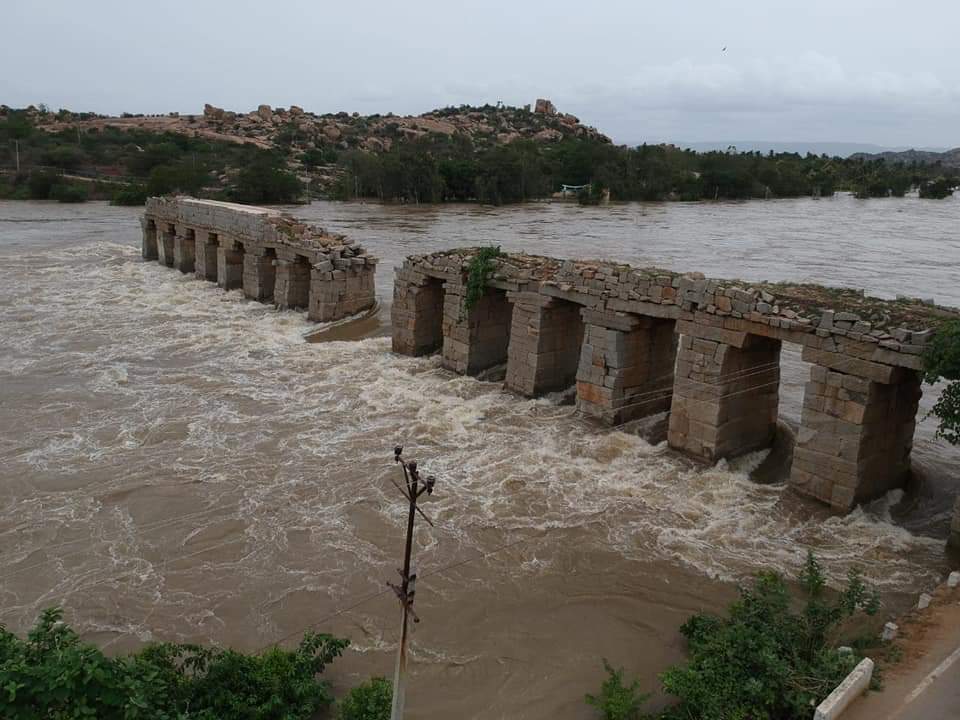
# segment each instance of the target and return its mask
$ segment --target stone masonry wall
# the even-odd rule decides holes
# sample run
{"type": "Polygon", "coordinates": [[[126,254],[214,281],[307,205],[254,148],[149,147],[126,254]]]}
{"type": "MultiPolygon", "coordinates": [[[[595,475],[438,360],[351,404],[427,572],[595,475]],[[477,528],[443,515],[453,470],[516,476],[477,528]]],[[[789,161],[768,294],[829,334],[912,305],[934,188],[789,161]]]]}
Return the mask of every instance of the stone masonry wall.
{"type": "Polygon", "coordinates": [[[468,312],[465,307],[465,294],[462,289],[446,288],[444,296],[443,337],[442,362],[445,367],[467,375],[473,375],[507,361],[510,333],[512,307],[503,291],[487,291],[468,312]]]}
{"type": "Polygon", "coordinates": [[[507,297],[513,305],[512,320],[509,337],[506,382],[508,388],[525,396],[532,397],[548,392],[567,388],[575,382],[584,331],[579,306],[535,293],[511,293],[507,297]]]}
{"type": "Polygon", "coordinates": [[[683,335],[681,341],[668,434],[668,440],[671,446],[708,461],[734,456],[769,446],[773,439],[778,415],[780,342],[763,337],[744,335],[741,347],[691,335],[683,335]]]}
{"type": "Polygon", "coordinates": [[[199,278],[213,280],[226,289],[242,288],[247,297],[264,302],[273,302],[283,308],[308,308],[308,318],[317,321],[332,321],[358,313],[375,306],[374,276],[377,260],[349,239],[297,221],[275,210],[222,202],[175,197],[148,199],[143,222],[143,256],[187,272],[195,272],[199,278]]]}
{"type": "Polygon", "coordinates": [[[586,308],[581,311],[586,322],[585,331],[577,374],[577,403],[579,411],[610,424],[619,424],[658,413],[670,409],[676,350],[674,321],[619,313],[603,313],[586,308]]]}
{"type": "Polygon", "coordinates": [[[852,506],[856,502],[878,496],[902,484],[909,471],[909,459],[920,393],[920,375],[912,371],[902,375],[897,384],[885,384],[813,365],[810,379],[805,388],[801,427],[794,452],[791,481],[796,489],[838,507],[852,506]]]}

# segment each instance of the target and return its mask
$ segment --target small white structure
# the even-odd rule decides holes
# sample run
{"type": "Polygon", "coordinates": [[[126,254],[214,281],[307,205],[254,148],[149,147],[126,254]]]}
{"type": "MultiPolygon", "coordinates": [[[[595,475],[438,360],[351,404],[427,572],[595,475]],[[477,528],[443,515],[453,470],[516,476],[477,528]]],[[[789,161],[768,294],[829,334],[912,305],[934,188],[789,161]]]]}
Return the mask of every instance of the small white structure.
{"type": "Polygon", "coordinates": [[[868,658],[864,658],[829,696],[816,708],[814,720],[836,720],[852,701],[866,690],[869,686],[874,668],[874,662],[868,658]]]}

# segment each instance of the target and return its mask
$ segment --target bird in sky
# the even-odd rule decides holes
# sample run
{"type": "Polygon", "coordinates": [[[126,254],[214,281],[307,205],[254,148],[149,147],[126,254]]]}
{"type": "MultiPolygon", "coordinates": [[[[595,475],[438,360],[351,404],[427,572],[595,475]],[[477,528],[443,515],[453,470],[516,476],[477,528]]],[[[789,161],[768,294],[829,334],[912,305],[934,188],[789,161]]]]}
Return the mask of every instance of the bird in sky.
{"type": "Polygon", "coordinates": [[[727,48],[725,45],[722,49],[722,52],[726,52],[727,48]]]}

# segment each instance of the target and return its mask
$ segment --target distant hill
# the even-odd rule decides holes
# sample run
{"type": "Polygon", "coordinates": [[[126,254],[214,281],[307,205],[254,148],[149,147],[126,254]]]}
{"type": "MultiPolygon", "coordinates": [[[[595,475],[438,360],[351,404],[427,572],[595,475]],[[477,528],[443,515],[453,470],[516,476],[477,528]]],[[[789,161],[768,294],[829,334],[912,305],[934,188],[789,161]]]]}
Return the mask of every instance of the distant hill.
{"type": "Polygon", "coordinates": [[[891,151],[876,153],[857,153],[851,156],[854,159],[863,159],[868,160],[883,159],[889,163],[902,163],[907,164],[915,162],[926,164],[933,164],[940,161],[945,167],[960,168],[960,147],[943,152],[938,152],[912,149],[898,152],[891,151]]]}
{"type": "Polygon", "coordinates": [[[139,129],[161,133],[170,132],[241,144],[251,143],[266,149],[288,143],[293,139],[304,142],[308,147],[324,145],[343,150],[355,148],[376,152],[387,150],[397,141],[414,139],[434,133],[449,136],[464,135],[480,147],[505,144],[522,137],[540,143],[552,143],[571,137],[590,138],[609,143],[610,139],[592,127],[582,125],[576,116],[558,111],[549,100],[539,99],[531,110],[531,105],[520,108],[498,105],[446,107],[417,116],[367,115],[347,112],[316,114],[294,105],[287,109],[261,105],[251,112],[234,112],[206,104],[202,114],[171,113],[164,115],[125,114],[119,117],[61,111],[55,114],[41,114],[34,108],[28,108],[38,127],[54,134],[76,128],[83,130],[95,128],[139,129]]]}
{"type": "MultiPolygon", "coordinates": [[[[771,151],[775,153],[792,153],[836,156],[845,158],[855,155],[877,154],[909,150],[905,147],[890,147],[866,143],[846,142],[766,141],[741,140],[737,141],[718,141],[674,142],[676,146],[701,152],[718,151],[726,151],[731,145],[741,152],[760,152],[765,154],[771,151]]],[[[924,148],[932,152],[941,152],[944,148],[924,148]]]]}

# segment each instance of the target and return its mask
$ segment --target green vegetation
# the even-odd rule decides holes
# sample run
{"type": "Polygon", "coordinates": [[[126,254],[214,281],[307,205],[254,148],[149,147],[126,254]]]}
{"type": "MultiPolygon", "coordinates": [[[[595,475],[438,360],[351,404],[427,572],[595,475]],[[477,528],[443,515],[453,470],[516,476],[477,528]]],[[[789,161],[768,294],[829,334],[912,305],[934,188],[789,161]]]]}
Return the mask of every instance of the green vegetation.
{"type": "MultiPolygon", "coordinates": [[[[302,196],[302,189],[296,177],[285,169],[283,156],[260,149],[256,145],[217,141],[175,133],[159,133],[141,129],[89,128],[79,133],[75,129],[52,133],[36,129],[26,111],[12,111],[0,118],[0,168],[14,170],[18,147],[21,172],[11,181],[0,183],[0,196],[29,199],[49,198],[57,177],[66,172],[104,181],[90,184],[91,194],[122,204],[133,204],[142,189],[144,194],[155,195],[178,192],[216,198],[230,195],[247,202],[294,202],[302,196]],[[230,175],[237,168],[242,170],[233,182],[230,175]]],[[[58,191],[59,197],[79,198],[79,190],[58,191]]]]}
{"type": "Polygon", "coordinates": [[[643,716],[641,712],[642,705],[646,702],[650,695],[641,691],[640,681],[635,679],[628,685],[624,684],[623,669],[615,669],[604,659],[604,667],[608,676],[602,685],[599,695],[586,694],[585,701],[600,711],[603,720],[638,720],[643,716]]]}
{"type": "Polygon", "coordinates": [[[338,704],[337,720],[389,720],[391,712],[392,698],[392,685],[385,678],[376,677],[352,689],[338,704]]]}
{"type": "MultiPolygon", "coordinates": [[[[897,196],[919,187],[924,198],[945,198],[960,181],[960,170],[935,164],[910,164],[787,153],[727,152],[699,153],[667,145],[616,146],[579,126],[575,131],[557,117],[488,105],[437,110],[434,119],[460,114],[480,118],[487,129],[473,133],[414,133],[386,116],[355,117],[342,113],[323,117],[339,122],[333,139],[316,130],[305,130],[292,121],[274,132],[272,151],[253,144],[213,140],[194,134],[84,126],[49,132],[34,127],[35,118],[52,118],[51,114],[12,110],[0,116],[0,168],[13,170],[18,146],[21,174],[77,174],[122,185],[144,186],[148,194],[182,193],[258,203],[298,202],[306,191],[291,167],[318,174],[310,189],[341,199],[365,198],[416,203],[463,201],[503,204],[551,196],[562,184],[591,186],[582,202],[592,205],[608,189],[612,200],[703,200],[829,196],[841,189],[863,198],[897,196]],[[523,130],[528,136],[495,132],[503,123],[523,130]],[[374,153],[362,147],[387,148],[374,153]]],[[[15,182],[0,182],[0,196],[23,197],[15,182]]],[[[91,188],[94,194],[112,199],[117,187],[91,188]]],[[[212,129],[236,134],[241,128],[219,123],[212,129]]]]}
{"type": "Polygon", "coordinates": [[[58,182],[51,187],[49,197],[61,203],[80,203],[85,202],[88,198],[88,191],[84,184],[73,182],[58,182]]]}
{"type": "MultiPolygon", "coordinates": [[[[540,143],[522,138],[505,145],[477,147],[466,137],[436,135],[394,143],[390,150],[376,154],[353,150],[341,155],[339,161],[345,171],[333,191],[341,199],[364,197],[412,202],[451,201],[478,201],[494,205],[550,196],[563,183],[609,189],[613,200],[687,200],[830,196],[837,190],[848,190],[860,197],[900,196],[930,178],[945,175],[948,183],[960,183],[960,172],[938,166],[887,164],[883,160],[869,161],[787,153],[772,154],[725,152],[698,153],[663,145],[632,148],[614,146],[594,138],[568,138],[555,143],[540,143]]],[[[584,201],[591,202],[597,193],[592,189],[584,201]]]]}
{"type": "Polygon", "coordinates": [[[924,378],[926,382],[932,384],[944,379],[949,381],[930,413],[939,420],[937,436],[945,439],[951,444],[960,445],[960,321],[953,320],[939,327],[931,342],[926,348],[924,356],[924,378]]]}
{"type": "Polygon", "coordinates": [[[809,720],[814,706],[821,702],[861,659],[865,641],[853,642],[853,653],[841,653],[836,647],[848,622],[857,615],[874,615],[880,606],[876,594],[867,589],[857,573],[851,572],[845,589],[830,598],[821,567],[811,553],[798,579],[806,600],[802,609],[796,613],[786,581],[777,573],[758,573],[750,587],[741,588],[739,600],[731,605],[726,618],[709,615],[695,615],[680,628],[688,643],[689,658],[684,664],[669,668],[661,677],[664,691],[678,699],[678,703],[653,716],[639,714],[639,684],[625,685],[621,673],[607,666],[608,677],[598,697],[587,697],[589,702],[600,709],[606,720],[634,720],[645,717],[667,720],[809,720]]]}
{"type": "Polygon", "coordinates": [[[939,177],[932,180],[927,180],[921,183],[919,187],[919,197],[929,199],[945,199],[953,194],[953,188],[956,184],[956,178],[939,177]]]}
{"type": "Polygon", "coordinates": [[[494,269],[493,260],[503,254],[499,245],[480,248],[469,264],[464,305],[465,310],[469,312],[483,296],[487,286],[487,282],[494,269]]]}
{"type": "Polygon", "coordinates": [[[24,641],[0,627],[0,717],[16,720],[79,720],[89,718],[101,720],[219,720],[224,717],[239,720],[306,720],[331,705],[333,700],[328,683],[316,677],[347,647],[348,641],[308,632],[294,651],[275,648],[251,656],[234,651],[183,644],[150,644],[136,654],[110,659],[94,646],[81,642],[76,633],[63,623],[60,609],[45,610],[24,641]]]}
{"type": "Polygon", "coordinates": [[[286,170],[281,156],[266,152],[259,152],[240,172],[235,186],[230,194],[232,199],[245,203],[254,204],[288,203],[300,201],[304,190],[298,178],[286,170]]]}
{"type": "Polygon", "coordinates": [[[137,206],[144,205],[148,196],[146,186],[130,184],[122,187],[114,193],[111,199],[111,204],[121,206],[137,206]]]}

